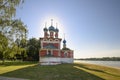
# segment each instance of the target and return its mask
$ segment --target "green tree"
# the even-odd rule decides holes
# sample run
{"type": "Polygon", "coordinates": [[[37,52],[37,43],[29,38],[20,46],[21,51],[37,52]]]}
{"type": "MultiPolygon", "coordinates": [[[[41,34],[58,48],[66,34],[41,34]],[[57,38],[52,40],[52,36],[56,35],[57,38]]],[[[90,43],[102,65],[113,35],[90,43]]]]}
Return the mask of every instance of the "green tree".
{"type": "Polygon", "coordinates": [[[22,40],[18,39],[17,38],[15,42],[17,46],[16,51],[17,49],[16,53],[17,52],[16,56],[15,57],[14,55],[15,59],[19,59],[24,60],[27,58],[26,47],[27,49],[26,41],[27,40],[23,38],[22,40]]]}
{"type": "Polygon", "coordinates": [[[1,57],[4,63],[4,59],[9,55],[5,54],[7,53],[9,49],[8,48],[8,40],[5,36],[0,33],[0,39],[1,37],[0,42],[0,59],[1,57]]]}
{"type": "Polygon", "coordinates": [[[29,60],[33,60],[38,61],[39,59],[39,53],[40,45],[40,41],[39,40],[35,38],[32,38],[28,40],[27,46],[27,50],[28,58],[29,60]]]}
{"type": "Polygon", "coordinates": [[[15,15],[17,6],[23,3],[24,0],[0,0],[0,40],[1,38],[0,43],[0,59],[4,60],[3,61],[3,63],[5,59],[14,57],[16,53],[17,54],[20,53],[21,50],[20,49],[19,51],[17,50],[22,48],[20,47],[14,42],[18,39],[23,40],[21,39],[26,39],[27,29],[25,24],[24,26],[24,23],[19,19],[15,19],[15,15]]]}

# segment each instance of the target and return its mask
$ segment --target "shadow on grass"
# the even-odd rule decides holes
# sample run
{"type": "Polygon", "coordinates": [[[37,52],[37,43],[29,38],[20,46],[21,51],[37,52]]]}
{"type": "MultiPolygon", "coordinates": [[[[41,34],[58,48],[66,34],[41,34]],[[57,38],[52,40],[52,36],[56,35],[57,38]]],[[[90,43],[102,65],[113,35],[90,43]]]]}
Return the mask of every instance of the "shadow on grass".
{"type": "Polygon", "coordinates": [[[103,70],[93,69],[92,67],[92,69],[85,66],[86,65],[80,64],[75,64],[78,66],[85,69],[98,72],[103,72],[104,74],[104,71],[103,70]]]}
{"type": "Polygon", "coordinates": [[[30,61],[32,62],[26,61],[8,61],[4,63],[5,64],[0,63],[0,66],[18,66],[29,65],[39,63],[36,61],[30,61]]]}
{"type": "Polygon", "coordinates": [[[95,75],[89,73],[82,70],[79,70],[73,67],[75,65],[73,64],[63,64],[51,66],[41,66],[37,64],[38,65],[31,66],[24,68],[16,70],[2,74],[0,76],[14,77],[19,78],[23,78],[33,80],[106,80],[104,79],[103,79],[95,75]]]}
{"type": "Polygon", "coordinates": [[[119,77],[120,77],[119,75],[117,75],[103,71],[104,70],[93,69],[92,67],[92,69],[87,67],[83,64],[76,64],[77,66],[91,71],[99,72],[103,73],[114,76],[119,77]]]}

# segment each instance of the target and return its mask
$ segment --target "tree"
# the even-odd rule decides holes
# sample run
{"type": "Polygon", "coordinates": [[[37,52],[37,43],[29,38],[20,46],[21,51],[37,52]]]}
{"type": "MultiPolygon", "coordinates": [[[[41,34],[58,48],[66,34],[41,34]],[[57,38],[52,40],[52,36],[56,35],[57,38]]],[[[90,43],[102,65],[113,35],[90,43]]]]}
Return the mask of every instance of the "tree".
{"type": "Polygon", "coordinates": [[[0,40],[1,38],[0,45],[0,57],[3,61],[3,63],[5,59],[12,57],[14,57],[15,53],[16,55],[17,53],[18,48],[22,48],[18,46],[15,42],[17,39],[23,40],[21,39],[26,39],[27,29],[25,24],[24,26],[24,23],[19,19],[14,19],[16,11],[16,7],[22,3],[23,3],[24,0],[0,0],[0,40]]]}
{"type": "Polygon", "coordinates": [[[40,45],[40,41],[39,40],[35,38],[31,38],[30,40],[29,38],[27,45],[27,49],[28,59],[36,61],[40,60],[39,59],[39,53],[40,45]]]}
{"type": "Polygon", "coordinates": [[[21,39],[23,40],[18,39],[17,38],[15,42],[17,45],[17,54],[15,55],[15,59],[19,59],[24,60],[27,58],[26,47],[27,49],[26,40],[27,39],[21,39]]]}
{"type": "Polygon", "coordinates": [[[5,36],[0,33],[0,39],[1,37],[0,42],[0,58],[4,59],[3,60],[3,62],[4,62],[5,57],[9,56],[5,53],[7,53],[9,49],[5,49],[8,48],[8,40],[5,36]]]}

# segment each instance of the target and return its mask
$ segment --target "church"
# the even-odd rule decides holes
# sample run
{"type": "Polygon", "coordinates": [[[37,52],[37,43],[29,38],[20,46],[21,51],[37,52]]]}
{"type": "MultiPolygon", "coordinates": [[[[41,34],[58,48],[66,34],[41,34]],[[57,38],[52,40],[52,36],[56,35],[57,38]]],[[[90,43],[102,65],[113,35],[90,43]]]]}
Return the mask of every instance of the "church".
{"type": "Polygon", "coordinates": [[[66,42],[67,42],[64,37],[63,41],[60,37],[59,39],[59,29],[58,29],[56,24],[56,29],[53,25],[53,21],[51,18],[51,26],[48,27],[48,29],[46,25],[43,30],[44,34],[44,35],[45,36],[40,38],[40,42],[41,48],[39,52],[39,61],[41,65],[55,65],[65,63],[73,63],[73,50],[70,49],[66,47],[66,42]],[[63,42],[63,47],[61,50],[61,42],[63,42]]]}

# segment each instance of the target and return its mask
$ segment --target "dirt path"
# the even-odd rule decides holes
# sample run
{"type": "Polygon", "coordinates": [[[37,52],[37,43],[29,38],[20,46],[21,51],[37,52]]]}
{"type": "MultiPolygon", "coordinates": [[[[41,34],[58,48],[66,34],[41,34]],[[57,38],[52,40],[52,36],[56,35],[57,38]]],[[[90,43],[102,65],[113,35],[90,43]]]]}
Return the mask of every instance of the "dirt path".
{"type": "Polygon", "coordinates": [[[29,79],[24,79],[16,78],[4,77],[0,76],[0,80],[27,80],[29,79]]]}

